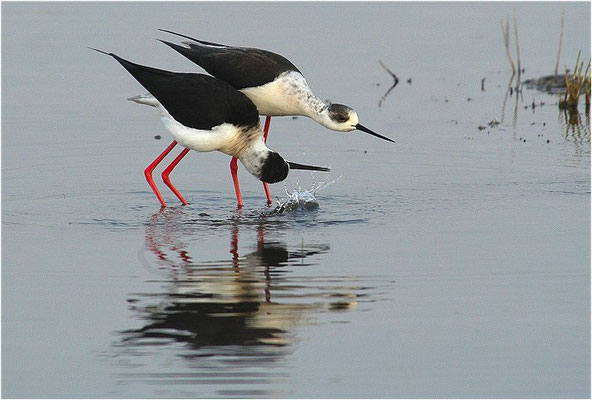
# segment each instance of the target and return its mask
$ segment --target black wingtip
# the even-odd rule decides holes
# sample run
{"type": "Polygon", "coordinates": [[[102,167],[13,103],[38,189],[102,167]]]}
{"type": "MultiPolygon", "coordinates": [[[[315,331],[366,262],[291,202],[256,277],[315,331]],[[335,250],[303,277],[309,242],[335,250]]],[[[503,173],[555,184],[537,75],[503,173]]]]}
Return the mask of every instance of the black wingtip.
{"type": "Polygon", "coordinates": [[[187,48],[184,47],[171,42],[165,41],[167,40],[155,39],[162,43],[178,51],[180,51],[187,48]]]}
{"type": "Polygon", "coordinates": [[[113,55],[115,54],[107,52],[91,47],[89,47],[87,48],[103,54],[111,56],[115,56],[113,55]]]}
{"type": "Polygon", "coordinates": [[[199,40],[179,33],[164,29],[160,29],[160,27],[158,30],[163,32],[175,35],[181,37],[198,42],[199,42],[199,40]]]}
{"type": "Polygon", "coordinates": [[[169,73],[167,71],[159,70],[155,68],[148,67],[137,64],[122,58],[117,55],[113,53],[109,52],[90,47],[87,48],[112,57],[117,61],[127,70],[133,75],[135,71],[142,69],[144,70],[149,69],[165,73],[169,73]]]}
{"type": "Polygon", "coordinates": [[[163,32],[177,35],[178,34],[174,32],[166,29],[158,28],[159,31],[163,32]]]}
{"type": "Polygon", "coordinates": [[[159,29],[157,30],[164,32],[184,38],[205,45],[213,46],[226,47],[226,46],[221,44],[207,41],[201,40],[182,34],[172,31],[164,29],[159,29]]]}
{"type": "Polygon", "coordinates": [[[173,43],[160,39],[156,38],[154,39],[162,43],[172,47],[173,45],[173,43]]]}
{"type": "Polygon", "coordinates": [[[124,59],[113,53],[105,51],[90,47],[87,47],[90,49],[95,51],[112,57],[115,59],[127,69],[131,66],[137,66],[137,64],[135,64],[129,61],[124,59]]]}

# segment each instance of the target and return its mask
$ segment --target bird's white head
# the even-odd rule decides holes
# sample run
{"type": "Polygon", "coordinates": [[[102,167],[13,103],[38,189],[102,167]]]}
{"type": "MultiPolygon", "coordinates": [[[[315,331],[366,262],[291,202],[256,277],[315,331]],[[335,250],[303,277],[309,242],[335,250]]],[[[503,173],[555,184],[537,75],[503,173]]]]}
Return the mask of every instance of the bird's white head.
{"type": "Polygon", "coordinates": [[[365,127],[359,123],[359,118],[357,112],[348,106],[340,104],[331,104],[320,113],[320,118],[319,122],[326,127],[335,131],[348,132],[357,129],[388,141],[394,142],[394,141],[384,136],[378,134],[365,127]]]}
{"type": "Polygon", "coordinates": [[[322,124],[330,129],[337,131],[348,132],[358,128],[355,127],[359,122],[358,113],[348,106],[339,104],[331,104],[323,110],[322,114],[323,118],[322,124]]]}

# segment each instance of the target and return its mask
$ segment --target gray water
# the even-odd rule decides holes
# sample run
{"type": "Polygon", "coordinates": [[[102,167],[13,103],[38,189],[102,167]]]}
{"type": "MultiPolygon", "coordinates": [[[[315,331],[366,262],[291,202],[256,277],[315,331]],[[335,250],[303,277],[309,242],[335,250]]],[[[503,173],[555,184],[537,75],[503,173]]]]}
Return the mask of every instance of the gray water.
{"type": "Polygon", "coordinates": [[[558,111],[557,97],[525,88],[519,96],[507,92],[510,76],[499,21],[517,10],[523,79],[554,73],[561,9],[567,14],[560,68],[572,68],[579,50],[587,61],[590,56],[590,3],[15,3],[2,3],[2,397],[590,397],[590,128],[585,113],[568,116],[558,111]],[[291,161],[332,166],[331,174],[293,171],[285,182],[270,186],[274,200],[285,204],[289,194],[328,184],[314,193],[315,206],[277,212],[265,206],[261,184],[239,169],[245,207],[237,211],[226,155],[190,153],[171,177],[191,204],[183,208],[154,174],[170,207],[162,211],[141,172],[170,140],[154,110],[125,100],[145,91],[112,59],[88,50],[87,45],[114,52],[135,62],[177,71],[202,71],[154,39],[170,39],[157,28],[171,29],[210,41],[271,49],[294,61],[319,97],[354,106],[364,125],[397,141],[393,145],[360,132],[334,133],[305,118],[273,118],[268,144],[291,161]],[[400,83],[383,99],[393,82],[378,60],[399,76],[400,83]]]}

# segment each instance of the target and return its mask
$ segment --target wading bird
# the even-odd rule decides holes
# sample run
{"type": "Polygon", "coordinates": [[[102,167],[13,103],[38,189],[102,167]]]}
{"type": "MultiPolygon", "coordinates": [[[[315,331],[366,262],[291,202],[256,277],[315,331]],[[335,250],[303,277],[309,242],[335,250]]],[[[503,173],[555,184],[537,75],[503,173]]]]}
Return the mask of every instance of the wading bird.
{"type": "MultiPolygon", "coordinates": [[[[108,53],[101,50],[92,49],[115,58],[155,99],[150,105],[158,107],[164,124],[175,140],[145,169],[145,177],[163,207],[167,206],[152,178],[152,171],[178,143],[185,148],[162,173],[163,180],[184,205],[188,203],[170,181],[169,175],[182,158],[191,150],[202,152],[219,151],[239,159],[248,171],[258,179],[266,183],[276,183],[285,179],[290,169],[300,169],[322,171],[330,171],[325,167],[309,166],[286,161],[277,153],[271,150],[266,146],[256,106],[249,98],[235,89],[228,83],[210,76],[196,73],[180,73],[167,71],[137,64],[126,60],[112,53],[108,53]]],[[[238,205],[242,207],[242,200],[237,190],[238,205]]],[[[236,179],[234,187],[239,187],[236,179]]]]}
{"type": "MultiPolygon", "coordinates": [[[[254,48],[234,47],[200,40],[178,33],[161,29],[162,31],[191,40],[183,46],[162,40],[161,41],[203,68],[211,75],[228,83],[251,99],[256,106],[260,115],[266,115],[264,134],[264,140],[267,141],[271,116],[306,116],[334,131],[348,132],[356,129],[388,141],[395,141],[376,133],[360,124],[358,114],[350,107],[340,104],[326,104],[312,92],[305,78],[295,65],[281,55],[268,51],[254,48]]],[[[237,158],[232,158],[230,166],[236,193],[240,197],[237,174],[237,158]]],[[[136,96],[130,100],[146,104],[155,103],[149,96],[136,96]]],[[[271,204],[271,198],[266,184],[264,183],[268,203],[271,204]]]]}

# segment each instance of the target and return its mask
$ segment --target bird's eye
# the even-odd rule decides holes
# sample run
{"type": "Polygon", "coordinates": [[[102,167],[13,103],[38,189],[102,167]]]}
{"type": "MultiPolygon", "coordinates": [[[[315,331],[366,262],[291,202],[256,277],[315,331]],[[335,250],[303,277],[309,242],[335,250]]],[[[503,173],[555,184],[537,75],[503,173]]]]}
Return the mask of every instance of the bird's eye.
{"type": "Polygon", "coordinates": [[[338,117],[337,115],[337,121],[341,123],[346,122],[348,119],[348,117],[343,115],[339,115],[338,117]]]}

